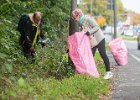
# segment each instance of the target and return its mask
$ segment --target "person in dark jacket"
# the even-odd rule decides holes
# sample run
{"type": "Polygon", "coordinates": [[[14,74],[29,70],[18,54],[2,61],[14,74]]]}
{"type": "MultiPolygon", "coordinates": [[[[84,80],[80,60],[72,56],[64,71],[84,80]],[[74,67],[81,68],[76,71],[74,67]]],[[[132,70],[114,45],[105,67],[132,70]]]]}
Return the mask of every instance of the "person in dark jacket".
{"type": "Polygon", "coordinates": [[[35,45],[37,42],[39,38],[39,35],[43,40],[44,38],[44,34],[42,33],[41,26],[42,16],[41,12],[37,11],[34,13],[29,14],[25,15],[22,15],[22,17],[19,22],[18,26],[18,30],[20,33],[21,34],[20,39],[20,44],[25,55],[28,56],[33,56],[33,55],[35,52],[35,45]]]}

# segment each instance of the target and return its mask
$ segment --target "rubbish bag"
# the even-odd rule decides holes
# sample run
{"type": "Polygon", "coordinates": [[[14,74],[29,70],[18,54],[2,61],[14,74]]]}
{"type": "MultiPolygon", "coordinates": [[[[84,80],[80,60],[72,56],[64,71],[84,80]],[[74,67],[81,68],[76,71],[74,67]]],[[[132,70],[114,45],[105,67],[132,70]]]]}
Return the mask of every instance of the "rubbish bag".
{"type": "Polygon", "coordinates": [[[115,60],[118,65],[126,65],[128,62],[128,51],[125,44],[123,39],[121,38],[117,38],[109,42],[109,46],[111,50],[113,56],[115,60]]]}
{"type": "Polygon", "coordinates": [[[76,73],[77,72],[83,74],[87,74],[92,76],[95,77],[99,77],[99,74],[97,70],[93,56],[91,49],[89,38],[84,32],[75,32],[74,34],[68,37],[68,43],[69,55],[75,66],[76,73]]]}

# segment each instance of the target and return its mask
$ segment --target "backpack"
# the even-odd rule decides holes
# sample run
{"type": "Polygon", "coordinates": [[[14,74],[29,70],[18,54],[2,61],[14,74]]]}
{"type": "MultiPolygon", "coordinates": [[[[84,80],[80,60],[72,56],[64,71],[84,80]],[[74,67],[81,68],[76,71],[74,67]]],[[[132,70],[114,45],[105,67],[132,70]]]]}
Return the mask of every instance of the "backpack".
{"type": "Polygon", "coordinates": [[[25,34],[23,29],[28,20],[28,15],[24,14],[25,15],[21,15],[20,20],[19,19],[17,30],[21,33],[19,34],[24,35],[25,34]]]}

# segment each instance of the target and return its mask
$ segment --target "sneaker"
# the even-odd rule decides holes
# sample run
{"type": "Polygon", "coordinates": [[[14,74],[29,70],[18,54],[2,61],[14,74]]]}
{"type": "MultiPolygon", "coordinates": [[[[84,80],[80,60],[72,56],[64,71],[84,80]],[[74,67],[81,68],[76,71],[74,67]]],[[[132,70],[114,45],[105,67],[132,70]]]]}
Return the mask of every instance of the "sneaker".
{"type": "Polygon", "coordinates": [[[113,77],[113,73],[109,71],[108,73],[107,71],[104,77],[104,79],[109,79],[113,77]]]}

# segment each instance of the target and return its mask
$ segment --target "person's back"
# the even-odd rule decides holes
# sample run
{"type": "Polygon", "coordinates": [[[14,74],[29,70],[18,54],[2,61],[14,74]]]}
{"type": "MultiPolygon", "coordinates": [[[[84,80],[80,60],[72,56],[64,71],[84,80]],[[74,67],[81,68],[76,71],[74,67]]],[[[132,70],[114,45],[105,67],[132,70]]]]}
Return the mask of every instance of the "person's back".
{"type": "Polygon", "coordinates": [[[101,40],[102,41],[105,37],[102,31],[97,23],[93,17],[88,15],[84,15],[82,24],[82,28],[81,31],[85,31],[85,32],[89,31],[90,33],[94,34],[94,36],[96,40],[97,44],[99,44],[101,40]],[[94,28],[93,29],[93,27],[94,27],[94,28]]]}
{"type": "Polygon", "coordinates": [[[18,25],[18,28],[17,28],[21,35],[24,36],[25,34],[24,30],[25,32],[24,28],[26,24],[29,19],[28,15],[24,14],[25,15],[21,15],[18,25]]]}

